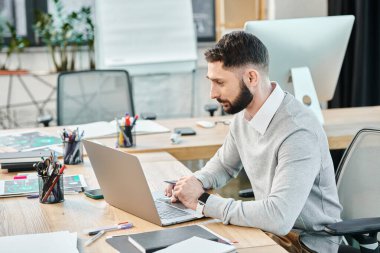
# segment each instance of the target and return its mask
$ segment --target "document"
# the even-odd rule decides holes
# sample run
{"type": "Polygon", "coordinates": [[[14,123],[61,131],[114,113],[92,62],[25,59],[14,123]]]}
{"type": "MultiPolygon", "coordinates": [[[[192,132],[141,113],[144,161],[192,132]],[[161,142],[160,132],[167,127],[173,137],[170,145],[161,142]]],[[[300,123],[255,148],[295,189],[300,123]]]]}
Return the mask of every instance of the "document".
{"type": "MultiPolygon", "coordinates": [[[[8,197],[21,196],[28,195],[34,193],[38,193],[39,189],[38,182],[38,177],[32,177],[32,179],[29,175],[27,179],[5,180],[0,181],[0,197],[8,197]]],[[[64,177],[64,189],[69,190],[75,189],[79,189],[82,187],[88,187],[84,179],[83,175],[69,175],[64,177]]]]}
{"type": "Polygon", "coordinates": [[[71,233],[67,231],[58,232],[35,234],[28,234],[24,235],[10,236],[0,237],[1,252],[14,253],[26,252],[31,253],[52,253],[50,252],[59,253],[79,253],[77,246],[77,233],[71,233]]]}
{"type": "MultiPolygon", "coordinates": [[[[116,136],[117,130],[117,125],[115,120],[110,122],[102,121],[85,124],[68,126],[67,128],[71,129],[75,129],[78,127],[80,131],[84,130],[84,138],[89,139],[94,138],[116,136]]],[[[151,120],[137,120],[136,123],[135,128],[131,131],[136,133],[136,135],[149,134],[169,132],[171,131],[169,129],[151,120]]],[[[121,121],[120,122],[121,125],[121,121]]]]}

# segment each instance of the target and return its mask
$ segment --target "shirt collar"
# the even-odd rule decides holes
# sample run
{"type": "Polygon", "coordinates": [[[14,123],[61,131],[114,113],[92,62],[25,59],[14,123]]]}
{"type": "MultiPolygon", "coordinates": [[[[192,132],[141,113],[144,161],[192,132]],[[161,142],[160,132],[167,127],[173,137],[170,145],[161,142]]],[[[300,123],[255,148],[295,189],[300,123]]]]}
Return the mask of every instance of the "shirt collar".
{"type": "Polygon", "coordinates": [[[273,117],[283,100],[285,95],[284,92],[281,88],[276,82],[272,82],[275,86],[275,88],[259,110],[251,120],[249,121],[249,125],[253,127],[256,130],[262,135],[264,135],[273,117]]]}

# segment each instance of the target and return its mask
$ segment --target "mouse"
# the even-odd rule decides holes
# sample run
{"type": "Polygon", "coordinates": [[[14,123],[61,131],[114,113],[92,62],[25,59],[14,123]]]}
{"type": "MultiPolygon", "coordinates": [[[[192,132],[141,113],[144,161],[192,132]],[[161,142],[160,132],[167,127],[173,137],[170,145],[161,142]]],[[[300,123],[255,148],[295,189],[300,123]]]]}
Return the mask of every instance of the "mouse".
{"type": "Polygon", "coordinates": [[[199,121],[196,123],[199,127],[200,126],[204,128],[211,128],[215,126],[215,123],[210,121],[199,121]]]}

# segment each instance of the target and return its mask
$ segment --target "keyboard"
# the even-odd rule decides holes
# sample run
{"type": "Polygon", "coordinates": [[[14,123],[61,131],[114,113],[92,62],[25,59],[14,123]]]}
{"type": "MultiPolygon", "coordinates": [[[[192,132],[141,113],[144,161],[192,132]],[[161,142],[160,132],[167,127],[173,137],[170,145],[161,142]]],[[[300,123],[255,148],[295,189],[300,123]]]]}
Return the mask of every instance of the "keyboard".
{"type": "Polygon", "coordinates": [[[185,211],[183,211],[170,205],[160,201],[155,201],[155,204],[159,215],[161,219],[171,219],[183,216],[189,215],[189,213],[185,211]]]}

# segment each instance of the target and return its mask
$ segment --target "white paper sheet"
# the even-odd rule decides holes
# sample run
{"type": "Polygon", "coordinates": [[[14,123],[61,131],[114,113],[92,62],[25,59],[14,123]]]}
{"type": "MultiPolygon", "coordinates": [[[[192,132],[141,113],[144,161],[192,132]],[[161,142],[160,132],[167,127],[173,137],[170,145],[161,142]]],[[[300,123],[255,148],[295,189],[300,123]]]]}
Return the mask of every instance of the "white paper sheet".
{"type": "Polygon", "coordinates": [[[32,234],[12,236],[0,237],[1,252],[14,253],[26,252],[31,253],[52,253],[50,252],[59,253],[79,253],[77,246],[77,233],[70,233],[67,231],[60,231],[62,232],[57,232],[37,234],[32,234]]]}

